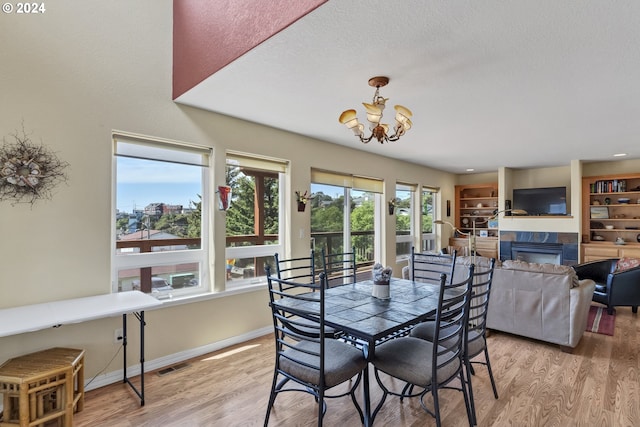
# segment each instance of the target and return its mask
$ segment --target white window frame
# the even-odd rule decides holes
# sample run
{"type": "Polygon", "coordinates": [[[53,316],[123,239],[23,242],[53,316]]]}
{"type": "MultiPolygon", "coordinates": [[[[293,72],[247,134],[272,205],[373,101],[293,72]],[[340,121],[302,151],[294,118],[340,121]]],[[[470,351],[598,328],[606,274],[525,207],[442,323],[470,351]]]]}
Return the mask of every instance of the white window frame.
{"type": "MultiPolygon", "coordinates": [[[[410,191],[410,205],[409,209],[410,223],[409,235],[399,235],[394,227],[396,247],[397,249],[398,244],[405,243],[409,243],[410,246],[415,244],[416,236],[416,219],[420,216],[416,212],[416,206],[421,206],[421,204],[416,202],[416,195],[422,193],[418,193],[418,186],[415,184],[397,182],[395,188],[394,198],[398,191],[410,191]]],[[[403,254],[398,254],[396,251],[396,261],[399,262],[408,259],[410,255],[410,250],[409,253],[403,254]]],[[[395,214],[398,214],[396,210],[395,214]]]]}
{"type": "Polygon", "coordinates": [[[438,188],[427,186],[422,186],[419,193],[419,202],[420,210],[419,208],[420,218],[419,222],[420,226],[420,246],[423,252],[430,251],[438,251],[437,247],[438,239],[438,232],[437,227],[433,224],[431,233],[425,232],[422,229],[422,197],[425,192],[429,192],[432,193],[432,212],[433,210],[432,218],[434,222],[436,218],[437,207],[439,206],[440,194],[440,189],[438,188]],[[427,240],[433,242],[433,248],[428,248],[426,244],[427,240]]]}
{"type": "MultiPolygon", "coordinates": [[[[238,247],[226,247],[226,234],[225,237],[225,260],[232,259],[256,258],[273,256],[276,253],[284,253],[285,230],[289,228],[286,223],[285,206],[286,206],[285,197],[285,189],[287,186],[287,176],[288,162],[282,160],[265,158],[260,156],[243,153],[231,152],[227,152],[225,163],[225,169],[227,164],[234,162],[256,169],[265,169],[278,172],[278,196],[279,200],[278,204],[279,208],[278,215],[278,244],[244,246],[238,247]]],[[[242,279],[231,281],[225,280],[225,290],[233,289],[260,284],[266,283],[266,276],[260,276],[249,279],[242,279]]]]}
{"type": "Polygon", "coordinates": [[[210,234],[210,206],[213,199],[210,195],[210,184],[212,173],[210,165],[211,157],[211,148],[165,139],[117,131],[112,134],[113,145],[112,168],[112,212],[111,227],[112,245],[111,249],[112,259],[112,293],[118,293],[118,272],[121,270],[195,263],[199,264],[199,281],[198,286],[175,289],[169,293],[164,292],[155,296],[160,299],[173,298],[211,292],[211,281],[208,243],[213,238],[210,234]],[[191,164],[201,167],[202,172],[201,217],[201,242],[200,249],[196,249],[124,254],[117,254],[116,245],[117,179],[117,156],[140,158],[152,160],[191,164]],[[144,152],[145,147],[157,148],[176,151],[171,158],[146,158],[144,152]],[[138,151],[136,146],[142,147],[142,152],[138,151]]]}
{"type": "MultiPolygon", "coordinates": [[[[343,188],[344,193],[343,218],[343,246],[347,251],[351,246],[351,213],[350,209],[351,191],[356,190],[373,193],[374,199],[374,239],[373,243],[374,259],[377,259],[377,254],[383,253],[381,249],[382,242],[380,234],[375,231],[381,229],[381,223],[383,215],[380,214],[382,204],[383,180],[376,178],[355,175],[312,168],[311,173],[311,184],[328,185],[343,188]]],[[[311,243],[313,249],[316,250],[315,239],[311,243]]]]}

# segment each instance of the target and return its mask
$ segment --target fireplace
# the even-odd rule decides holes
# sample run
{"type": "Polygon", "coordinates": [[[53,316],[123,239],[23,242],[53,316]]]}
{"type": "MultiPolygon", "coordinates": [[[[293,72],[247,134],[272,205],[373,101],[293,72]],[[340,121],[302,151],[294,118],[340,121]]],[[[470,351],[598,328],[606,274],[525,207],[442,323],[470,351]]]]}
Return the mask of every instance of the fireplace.
{"type": "Polygon", "coordinates": [[[538,263],[563,264],[563,244],[543,243],[517,242],[513,242],[511,245],[511,259],[538,263]]]}
{"type": "Polygon", "coordinates": [[[527,262],[546,263],[565,265],[573,265],[578,264],[578,233],[511,231],[500,231],[500,239],[499,244],[500,258],[502,261],[519,259],[527,262]]]}

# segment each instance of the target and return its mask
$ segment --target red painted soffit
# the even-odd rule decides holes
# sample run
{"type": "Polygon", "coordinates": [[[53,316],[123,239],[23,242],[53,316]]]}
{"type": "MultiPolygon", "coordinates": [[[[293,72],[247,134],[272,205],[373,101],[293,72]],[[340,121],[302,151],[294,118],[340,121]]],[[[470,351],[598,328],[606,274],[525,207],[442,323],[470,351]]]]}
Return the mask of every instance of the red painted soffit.
{"type": "Polygon", "coordinates": [[[173,99],[175,99],[242,55],[312,11],[328,0],[173,0],[173,99]]]}

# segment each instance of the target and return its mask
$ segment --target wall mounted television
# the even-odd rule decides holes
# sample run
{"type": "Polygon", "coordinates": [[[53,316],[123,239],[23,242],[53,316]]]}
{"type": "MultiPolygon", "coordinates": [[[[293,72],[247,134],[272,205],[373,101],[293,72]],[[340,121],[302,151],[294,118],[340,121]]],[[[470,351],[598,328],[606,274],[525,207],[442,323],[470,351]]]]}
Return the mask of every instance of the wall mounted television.
{"type": "Polygon", "coordinates": [[[513,190],[513,209],[520,209],[526,211],[528,215],[534,216],[547,215],[567,215],[566,192],[566,187],[549,187],[545,188],[526,188],[513,190]]]}

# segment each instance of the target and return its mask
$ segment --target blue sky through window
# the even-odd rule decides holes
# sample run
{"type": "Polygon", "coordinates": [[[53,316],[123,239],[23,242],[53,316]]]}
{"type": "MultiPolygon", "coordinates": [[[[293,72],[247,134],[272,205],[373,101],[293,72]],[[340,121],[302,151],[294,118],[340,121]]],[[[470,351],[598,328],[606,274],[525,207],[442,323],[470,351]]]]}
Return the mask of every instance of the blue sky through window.
{"type": "Polygon", "coordinates": [[[117,193],[116,207],[121,212],[131,212],[135,209],[142,209],[150,203],[164,203],[174,205],[181,205],[185,208],[189,207],[190,201],[199,202],[198,194],[202,193],[202,169],[198,166],[122,157],[117,157],[117,193]]]}

